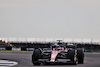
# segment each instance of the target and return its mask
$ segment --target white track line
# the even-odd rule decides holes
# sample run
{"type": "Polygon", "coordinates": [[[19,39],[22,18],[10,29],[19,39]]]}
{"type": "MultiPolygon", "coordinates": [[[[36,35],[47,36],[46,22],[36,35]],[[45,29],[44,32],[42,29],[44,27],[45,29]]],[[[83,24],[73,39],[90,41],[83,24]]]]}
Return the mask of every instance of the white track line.
{"type": "Polygon", "coordinates": [[[4,60],[0,60],[0,67],[8,67],[17,65],[18,63],[14,61],[4,60]]]}

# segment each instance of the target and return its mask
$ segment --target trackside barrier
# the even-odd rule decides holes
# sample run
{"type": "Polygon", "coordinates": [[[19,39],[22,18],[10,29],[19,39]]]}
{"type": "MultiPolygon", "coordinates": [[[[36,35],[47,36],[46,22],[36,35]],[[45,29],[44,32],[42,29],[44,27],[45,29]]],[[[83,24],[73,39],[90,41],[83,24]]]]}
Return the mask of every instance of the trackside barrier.
{"type": "Polygon", "coordinates": [[[12,50],[12,47],[6,47],[6,50],[12,50]]]}
{"type": "Polygon", "coordinates": [[[84,50],[84,52],[92,52],[92,50],[84,50]]]}
{"type": "Polygon", "coordinates": [[[21,47],[21,51],[26,51],[26,47],[21,47]]]}
{"type": "Polygon", "coordinates": [[[12,47],[0,47],[0,50],[12,50],[12,47]]]}
{"type": "Polygon", "coordinates": [[[92,52],[100,52],[100,50],[92,50],[92,52]]]}
{"type": "Polygon", "coordinates": [[[6,50],[6,48],[0,47],[0,50],[6,50]]]}
{"type": "Polygon", "coordinates": [[[83,52],[100,52],[100,50],[86,50],[83,52]]]}
{"type": "Polygon", "coordinates": [[[21,48],[12,48],[12,50],[17,51],[21,51],[21,48]]]}
{"type": "Polygon", "coordinates": [[[33,48],[25,47],[21,47],[21,51],[33,51],[35,49],[33,48]]]}
{"type": "Polygon", "coordinates": [[[6,47],[0,47],[0,50],[6,50],[19,51],[33,51],[34,49],[35,48],[30,48],[24,47],[18,48],[6,47]]]}
{"type": "MultiPolygon", "coordinates": [[[[16,48],[12,47],[14,48],[10,47],[0,47],[0,50],[7,50],[20,51],[33,51],[35,49],[32,47],[26,47],[16,48]]],[[[100,50],[96,50],[90,49],[92,50],[88,49],[84,49],[84,52],[100,52],[100,50]]]]}
{"type": "Polygon", "coordinates": [[[26,48],[27,51],[33,51],[35,49],[33,48],[26,48]]]}

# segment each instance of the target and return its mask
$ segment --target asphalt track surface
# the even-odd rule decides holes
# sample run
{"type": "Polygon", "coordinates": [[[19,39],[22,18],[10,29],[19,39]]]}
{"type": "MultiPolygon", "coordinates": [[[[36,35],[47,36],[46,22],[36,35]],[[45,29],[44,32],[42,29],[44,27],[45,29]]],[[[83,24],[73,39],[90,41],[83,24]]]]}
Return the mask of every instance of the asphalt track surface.
{"type": "Polygon", "coordinates": [[[66,64],[62,65],[64,64],[60,65],[46,65],[34,66],[31,62],[31,58],[32,52],[27,51],[29,52],[27,52],[23,51],[25,52],[20,52],[6,51],[0,51],[0,59],[4,60],[8,60],[18,62],[18,65],[12,67],[100,67],[100,53],[85,53],[85,60],[84,64],[72,65],[67,64],[65,65],[66,64]]]}

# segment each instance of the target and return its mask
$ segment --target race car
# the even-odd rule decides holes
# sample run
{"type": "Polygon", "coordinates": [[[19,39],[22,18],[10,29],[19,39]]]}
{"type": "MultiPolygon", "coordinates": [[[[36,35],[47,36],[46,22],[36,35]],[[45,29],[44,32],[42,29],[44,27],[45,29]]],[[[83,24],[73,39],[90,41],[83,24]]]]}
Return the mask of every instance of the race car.
{"type": "Polygon", "coordinates": [[[41,63],[45,64],[49,64],[62,63],[70,63],[75,64],[75,65],[79,63],[83,64],[84,62],[84,49],[82,48],[77,48],[77,45],[73,44],[67,44],[61,43],[58,43],[51,45],[51,48],[38,48],[34,49],[32,56],[32,63],[35,65],[40,65],[41,63]]]}

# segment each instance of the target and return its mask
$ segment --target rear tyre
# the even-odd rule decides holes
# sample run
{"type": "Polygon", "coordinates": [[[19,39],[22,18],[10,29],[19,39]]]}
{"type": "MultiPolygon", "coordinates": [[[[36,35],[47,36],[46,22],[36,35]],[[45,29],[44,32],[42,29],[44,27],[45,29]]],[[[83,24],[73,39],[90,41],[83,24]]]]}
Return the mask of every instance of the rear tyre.
{"type": "Polygon", "coordinates": [[[40,65],[42,63],[37,60],[40,58],[41,58],[41,51],[39,49],[35,49],[32,56],[32,63],[35,65],[40,65]]]}
{"type": "Polygon", "coordinates": [[[79,64],[83,64],[84,62],[84,52],[82,48],[78,48],[80,49],[77,49],[77,54],[78,62],[79,64]]]}
{"type": "Polygon", "coordinates": [[[75,52],[75,50],[72,50],[68,51],[69,60],[70,58],[71,60],[75,66],[76,64],[77,66],[77,58],[75,52]]]}

